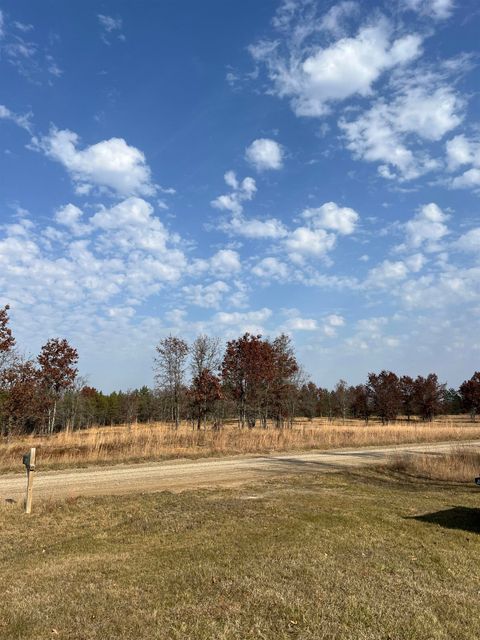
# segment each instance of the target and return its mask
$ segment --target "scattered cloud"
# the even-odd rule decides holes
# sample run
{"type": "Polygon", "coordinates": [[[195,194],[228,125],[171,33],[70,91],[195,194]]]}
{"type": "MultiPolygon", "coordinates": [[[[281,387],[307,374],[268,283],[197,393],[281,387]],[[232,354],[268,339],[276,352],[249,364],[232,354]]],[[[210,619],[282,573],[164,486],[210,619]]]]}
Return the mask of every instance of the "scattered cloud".
{"type": "Polygon", "coordinates": [[[248,177],[239,182],[234,171],[227,171],[224,175],[224,179],[227,185],[231,188],[231,192],[227,194],[219,196],[210,203],[216,209],[230,211],[232,214],[239,215],[243,212],[243,202],[253,198],[257,190],[255,179],[248,177]]]}
{"type": "Polygon", "coordinates": [[[438,20],[443,20],[449,18],[453,13],[455,6],[454,0],[403,0],[403,8],[415,11],[420,14],[438,20]]]}
{"type": "Polygon", "coordinates": [[[361,27],[355,36],[342,38],[327,47],[302,43],[303,47],[294,46],[291,41],[287,46],[287,52],[283,55],[278,41],[261,42],[251,46],[250,51],[255,60],[265,64],[272,86],[271,91],[281,98],[285,97],[290,98],[292,108],[297,116],[319,117],[328,114],[333,103],[341,101],[356,95],[365,97],[372,94],[374,85],[384,72],[409,63],[419,57],[421,53],[422,38],[419,34],[409,34],[395,39],[392,26],[386,18],[381,17],[361,27]]]}
{"type": "Polygon", "coordinates": [[[3,119],[11,121],[21,128],[25,129],[26,131],[31,132],[32,128],[32,122],[31,124],[32,114],[30,113],[20,115],[13,112],[5,106],[0,104],[0,119],[3,119]]]}
{"type": "Polygon", "coordinates": [[[406,234],[406,243],[400,248],[417,249],[422,247],[429,252],[441,250],[441,241],[449,232],[447,225],[444,223],[448,220],[449,216],[441,210],[437,204],[433,203],[429,203],[421,207],[412,219],[407,222],[404,226],[406,234]]]}
{"type": "Polygon", "coordinates": [[[344,134],[347,146],[353,153],[355,157],[371,162],[379,163],[379,172],[381,176],[388,179],[399,178],[403,180],[413,179],[440,166],[438,161],[430,157],[426,151],[418,148],[418,141],[432,142],[440,140],[444,135],[459,125],[463,118],[464,101],[452,87],[442,84],[435,86],[439,80],[435,78],[417,78],[405,84],[393,100],[378,99],[373,106],[355,119],[348,120],[344,117],[340,118],[339,125],[344,134]]]}
{"type": "Polygon", "coordinates": [[[74,183],[76,192],[80,194],[88,194],[94,189],[111,193],[122,197],[130,195],[151,196],[156,193],[156,186],[152,182],[150,169],[142,152],[134,146],[130,146],[123,138],[111,138],[83,148],[79,148],[80,139],[77,134],[69,130],[60,130],[53,127],[47,136],[32,139],[32,147],[45,153],[48,157],[61,163],[69,173],[74,183]]]}
{"type": "Polygon", "coordinates": [[[462,167],[470,166],[462,173],[452,178],[449,183],[452,188],[469,188],[476,189],[480,188],[480,139],[469,139],[463,134],[459,134],[446,143],[447,161],[448,167],[451,172],[455,171],[462,167]]]}
{"type": "Polygon", "coordinates": [[[247,160],[257,171],[272,170],[278,170],[282,168],[283,164],[283,149],[281,145],[272,139],[261,138],[253,141],[247,148],[245,152],[245,156],[247,160]]]}
{"type": "Polygon", "coordinates": [[[102,14],[98,14],[97,17],[102,30],[102,40],[107,44],[111,44],[109,37],[115,35],[120,41],[125,41],[125,37],[122,31],[123,22],[121,18],[102,14]]]}

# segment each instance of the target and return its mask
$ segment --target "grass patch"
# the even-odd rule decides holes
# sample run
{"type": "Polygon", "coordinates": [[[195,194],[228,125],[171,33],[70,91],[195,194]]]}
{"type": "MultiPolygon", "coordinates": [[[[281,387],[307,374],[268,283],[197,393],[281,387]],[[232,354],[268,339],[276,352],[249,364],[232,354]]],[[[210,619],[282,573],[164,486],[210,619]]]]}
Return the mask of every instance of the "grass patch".
{"type": "Polygon", "coordinates": [[[468,640],[480,637],[478,606],[480,574],[480,494],[475,487],[423,483],[422,487],[371,471],[352,474],[312,474],[256,484],[242,489],[189,492],[178,495],[163,493],[104,499],[82,499],[36,506],[33,516],[25,517],[17,507],[0,509],[0,638],[7,640],[42,638],[95,639],[147,639],[244,640],[250,638],[319,640],[323,639],[468,640]]]}
{"type": "Polygon", "coordinates": [[[240,429],[231,423],[219,431],[208,430],[197,431],[185,423],[177,430],[166,424],[140,425],[129,425],[95,428],[73,432],[63,432],[49,436],[26,436],[0,440],[0,472],[21,471],[21,457],[30,447],[37,446],[37,464],[43,469],[64,468],[91,465],[136,462],[183,458],[193,458],[242,454],[261,454],[285,451],[296,451],[316,449],[353,448],[363,446],[480,439],[480,424],[470,423],[463,415],[436,420],[432,423],[412,422],[399,422],[386,425],[373,421],[367,427],[362,421],[348,420],[343,422],[318,419],[311,421],[297,420],[292,429],[240,429]]]}
{"type": "Polygon", "coordinates": [[[418,453],[393,457],[391,462],[385,466],[388,470],[411,478],[444,481],[448,482],[471,483],[475,477],[480,476],[480,450],[460,446],[455,450],[445,454],[433,453],[418,453]]]}

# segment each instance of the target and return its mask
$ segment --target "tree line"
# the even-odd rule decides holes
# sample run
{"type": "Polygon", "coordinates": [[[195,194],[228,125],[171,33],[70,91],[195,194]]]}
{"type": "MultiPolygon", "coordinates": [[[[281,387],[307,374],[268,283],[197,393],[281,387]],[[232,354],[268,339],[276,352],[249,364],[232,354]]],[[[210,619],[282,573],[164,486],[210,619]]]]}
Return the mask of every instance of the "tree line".
{"type": "Polygon", "coordinates": [[[365,384],[350,386],[341,379],[333,389],[319,387],[309,380],[298,361],[289,337],[283,334],[273,339],[247,333],[222,345],[218,338],[200,334],[191,345],[180,337],[170,336],[161,339],[156,347],[154,362],[155,386],[106,394],[88,385],[78,374],[78,352],[63,337],[47,340],[36,359],[20,356],[9,322],[9,306],[0,307],[0,435],[5,436],[16,433],[52,433],[56,431],[106,425],[165,421],[177,429],[181,421],[189,421],[193,428],[221,428],[226,420],[236,420],[241,428],[289,428],[295,417],[314,418],[356,418],[368,423],[372,416],[386,424],[397,419],[430,421],[439,414],[470,413],[473,420],[480,409],[480,372],[476,372],[457,389],[448,388],[433,373],[423,377],[398,376],[392,372],[370,373],[365,384]]]}

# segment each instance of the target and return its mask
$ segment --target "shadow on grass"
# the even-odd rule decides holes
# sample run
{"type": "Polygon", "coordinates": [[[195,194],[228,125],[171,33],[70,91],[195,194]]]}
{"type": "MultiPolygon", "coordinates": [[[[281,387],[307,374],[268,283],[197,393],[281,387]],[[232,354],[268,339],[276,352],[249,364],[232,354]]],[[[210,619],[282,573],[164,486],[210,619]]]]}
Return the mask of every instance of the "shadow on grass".
{"type": "Polygon", "coordinates": [[[414,516],[408,519],[414,519],[418,521],[434,524],[451,529],[459,529],[465,531],[476,533],[480,533],[480,508],[458,507],[452,507],[452,508],[422,515],[414,516]]]}

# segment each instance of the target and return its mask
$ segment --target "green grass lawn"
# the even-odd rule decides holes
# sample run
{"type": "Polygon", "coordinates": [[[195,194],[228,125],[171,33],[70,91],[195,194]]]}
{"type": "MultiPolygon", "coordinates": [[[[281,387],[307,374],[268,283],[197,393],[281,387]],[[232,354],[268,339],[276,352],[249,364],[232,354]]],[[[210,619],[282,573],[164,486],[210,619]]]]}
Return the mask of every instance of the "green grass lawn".
{"type": "Polygon", "coordinates": [[[106,499],[83,499],[55,504],[35,505],[32,517],[23,515],[19,507],[0,507],[0,636],[1,640],[58,638],[115,640],[161,639],[312,639],[473,640],[480,637],[480,491],[473,486],[410,483],[372,471],[353,474],[303,475],[234,490],[213,490],[177,494],[163,493],[106,499]]]}

